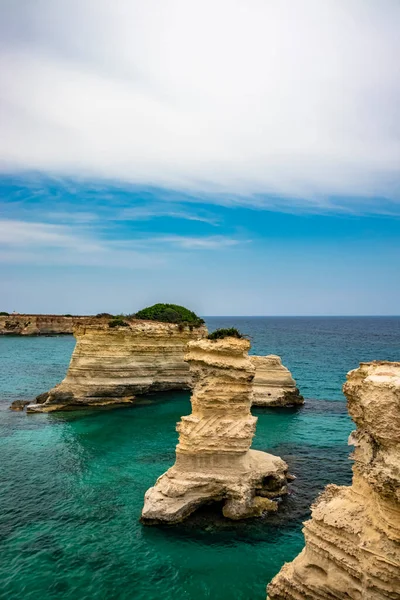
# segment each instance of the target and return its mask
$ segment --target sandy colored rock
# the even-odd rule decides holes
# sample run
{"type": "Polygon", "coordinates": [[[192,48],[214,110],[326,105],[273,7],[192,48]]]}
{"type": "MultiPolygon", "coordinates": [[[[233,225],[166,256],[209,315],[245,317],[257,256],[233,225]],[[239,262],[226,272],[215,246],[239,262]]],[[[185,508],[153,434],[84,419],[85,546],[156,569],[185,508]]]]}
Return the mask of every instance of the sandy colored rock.
{"type": "Polygon", "coordinates": [[[249,344],[248,340],[229,337],[217,341],[205,340],[189,342],[186,357],[193,377],[192,412],[189,416],[184,416],[177,425],[179,436],[175,465],[157,480],[156,484],[146,492],[142,520],[151,523],[163,522],[174,523],[182,520],[203,504],[213,501],[224,501],[223,513],[227,518],[236,519],[258,516],[267,511],[275,511],[278,504],[272,500],[287,492],[287,464],[278,457],[250,449],[255,430],[257,419],[251,415],[252,385],[255,369],[248,355],[249,344]]]}
{"type": "Polygon", "coordinates": [[[256,370],[253,385],[253,405],[260,406],[287,406],[300,405],[304,403],[304,398],[302,397],[290,372],[286,367],[282,365],[281,358],[275,355],[269,355],[265,356],[249,356],[256,370]]]}
{"type": "Polygon", "coordinates": [[[78,326],[75,330],[76,344],[65,379],[51,390],[37,397],[27,408],[27,412],[44,412],[68,409],[81,406],[101,406],[115,404],[132,403],[136,395],[161,391],[189,389],[191,385],[189,367],[184,361],[184,354],[188,341],[204,337],[207,333],[205,326],[190,329],[188,326],[150,321],[131,320],[128,327],[109,328],[108,323],[101,325],[78,326]]]}
{"type": "Polygon", "coordinates": [[[344,389],[348,402],[348,411],[358,427],[348,440],[355,445],[352,486],[348,487],[329,485],[312,507],[312,518],[304,524],[305,548],[294,561],[285,565],[268,587],[268,599],[273,600],[388,600],[400,600],[400,363],[373,362],[363,364],[348,374],[344,389]]]}
{"type": "Polygon", "coordinates": [[[110,319],[91,316],[74,316],[52,315],[16,314],[6,316],[0,315],[0,335],[40,336],[41,335],[47,336],[54,335],[71,335],[75,327],[81,326],[99,324],[97,325],[105,324],[110,319]]]}

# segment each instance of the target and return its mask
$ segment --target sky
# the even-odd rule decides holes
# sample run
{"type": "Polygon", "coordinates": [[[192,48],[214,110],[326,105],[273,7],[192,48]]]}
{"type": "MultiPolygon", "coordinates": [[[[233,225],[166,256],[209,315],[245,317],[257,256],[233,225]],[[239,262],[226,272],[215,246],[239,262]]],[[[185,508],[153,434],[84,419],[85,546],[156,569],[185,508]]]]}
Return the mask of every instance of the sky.
{"type": "Polygon", "coordinates": [[[145,0],[0,0],[0,311],[94,314],[105,311],[130,313],[154,302],[182,303],[202,315],[387,315],[400,314],[400,76],[398,67],[400,10],[397,0],[145,0]]]}

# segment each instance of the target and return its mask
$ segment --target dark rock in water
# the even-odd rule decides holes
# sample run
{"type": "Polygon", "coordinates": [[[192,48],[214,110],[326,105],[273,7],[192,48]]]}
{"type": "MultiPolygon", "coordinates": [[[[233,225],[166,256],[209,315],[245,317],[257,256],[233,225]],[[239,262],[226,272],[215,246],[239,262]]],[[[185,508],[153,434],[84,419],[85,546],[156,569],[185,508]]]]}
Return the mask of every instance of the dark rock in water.
{"type": "Polygon", "coordinates": [[[16,411],[20,411],[24,410],[25,406],[29,404],[31,402],[28,400],[16,400],[14,401],[13,401],[9,408],[12,410],[16,411]]]}

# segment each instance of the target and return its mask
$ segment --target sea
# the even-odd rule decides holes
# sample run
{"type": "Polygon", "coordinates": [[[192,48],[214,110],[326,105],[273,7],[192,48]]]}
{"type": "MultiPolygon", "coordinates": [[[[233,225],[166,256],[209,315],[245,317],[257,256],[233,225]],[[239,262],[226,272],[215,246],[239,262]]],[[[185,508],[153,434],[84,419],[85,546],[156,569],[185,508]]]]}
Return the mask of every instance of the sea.
{"type": "Polygon", "coordinates": [[[234,326],[250,337],[253,354],[278,354],[294,376],[307,402],[300,408],[253,408],[253,414],[259,418],[253,447],[284,457],[296,479],[275,515],[235,523],[223,519],[218,504],[203,510],[180,526],[144,527],[139,520],[145,491],[174,463],[174,450],[177,442],[176,421],[190,413],[189,393],[180,392],[155,395],[130,408],[27,415],[7,409],[13,399],[29,399],[58,383],[65,375],[74,345],[74,337],[0,337],[0,600],[232,600],[265,600],[266,586],[284,563],[293,559],[303,547],[302,523],[310,517],[310,506],[328,482],[346,486],[351,482],[348,437],[353,428],[341,389],[348,371],[357,367],[360,361],[381,360],[400,360],[400,317],[207,317],[208,330],[234,326]]]}

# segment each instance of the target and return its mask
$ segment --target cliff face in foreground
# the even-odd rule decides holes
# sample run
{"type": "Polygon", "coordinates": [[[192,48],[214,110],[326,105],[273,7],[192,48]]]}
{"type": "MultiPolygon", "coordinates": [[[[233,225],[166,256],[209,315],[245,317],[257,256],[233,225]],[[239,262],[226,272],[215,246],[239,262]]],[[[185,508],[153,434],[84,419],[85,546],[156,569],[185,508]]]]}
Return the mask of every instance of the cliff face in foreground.
{"type": "Polygon", "coordinates": [[[99,405],[131,403],[137,394],[178,389],[189,389],[191,384],[188,364],[184,362],[184,353],[188,342],[205,336],[208,332],[204,326],[190,330],[188,326],[147,321],[136,320],[129,322],[129,326],[112,328],[107,325],[78,326],[75,330],[76,344],[65,379],[53,389],[37,397],[34,402],[27,407],[28,412],[44,412],[67,409],[79,405],[99,405]]]}
{"type": "Polygon", "coordinates": [[[0,316],[0,335],[19,335],[23,336],[72,334],[75,327],[85,325],[96,324],[104,324],[108,322],[109,318],[100,318],[93,316],[73,316],[69,317],[60,315],[21,315],[0,316]]]}
{"type": "Polygon", "coordinates": [[[286,367],[282,365],[281,358],[275,355],[270,355],[266,356],[249,356],[256,370],[253,382],[253,405],[260,406],[287,406],[300,405],[304,403],[304,398],[302,397],[290,372],[286,367]]]}
{"type": "Polygon", "coordinates": [[[176,427],[179,434],[175,465],[157,480],[155,486],[146,492],[142,518],[143,522],[163,522],[174,523],[182,520],[203,504],[213,501],[224,501],[223,514],[228,518],[237,519],[259,515],[266,511],[277,510],[277,505],[272,499],[287,492],[287,465],[282,459],[259,451],[249,450],[255,430],[257,419],[250,414],[254,367],[248,356],[249,341],[230,337],[216,341],[202,340],[189,343],[186,358],[193,376],[192,413],[182,418],[176,427]]]}
{"type": "Polygon", "coordinates": [[[359,369],[351,371],[344,386],[344,392],[348,400],[348,411],[358,427],[349,440],[355,445],[352,486],[348,487],[328,486],[312,508],[312,517],[305,525],[305,548],[293,562],[285,565],[268,587],[268,599],[273,600],[390,600],[400,600],[400,363],[374,362],[361,364],[359,369]]]}

